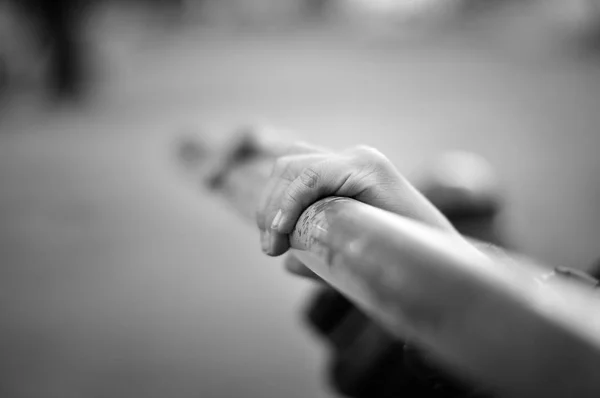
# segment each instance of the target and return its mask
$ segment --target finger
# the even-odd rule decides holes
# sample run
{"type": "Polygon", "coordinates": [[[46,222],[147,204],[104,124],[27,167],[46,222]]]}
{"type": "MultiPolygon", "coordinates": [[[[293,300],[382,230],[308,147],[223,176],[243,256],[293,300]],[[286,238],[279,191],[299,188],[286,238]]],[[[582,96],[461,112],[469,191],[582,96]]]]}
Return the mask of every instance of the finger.
{"type": "MultiPolygon", "coordinates": [[[[271,230],[270,226],[276,215],[277,208],[271,204],[279,199],[289,184],[304,166],[322,159],[323,155],[314,154],[309,155],[300,155],[280,157],[275,163],[265,188],[262,193],[257,210],[256,219],[257,225],[261,233],[261,247],[264,253],[271,256],[278,256],[286,252],[290,248],[288,235],[271,230]]],[[[300,152],[301,148],[296,146],[295,151],[300,152]]],[[[312,152],[312,148],[304,147],[301,149],[306,149],[312,152]]]]}
{"type": "Polygon", "coordinates": [[[270,225],[266,223],[268,205],[270,201],[276,186],[278,186],[279,182],[277,178],[270,177],[267,181],[265,186],[262,191],[257,208],[256,213],[256,224],[260,231],[265,231],[270,228],[270,225]]]}
{"type": "Polygon", "coordinates": [[[269,177],[263,190],[260,197],[257,209],[257,225],[260,230],[267,230],[270,226],[271,219],[267,220],[269,205],[274,197],[278,197],[277,193],[277,188],[281,189],[282,184],[290,183],[294,177],[293,170],[287,170],[294,165],[294,162],[298,163],[298,157],[294,156],[281,156],[274,163],[269,177]]]}
{"type": "Polygon", "coordinates": [[[314,163],[317,163],[327,159],[328,155],[317,153],[313,153],[305,155],[282,156],[276,161],[266,186],[262,193],[258,207],[257,220],[260,229],[265,230],[271,228],[273,221],[276,216],[279,209],[278,204],[281,200],[281,198],[288,186],[301,172],[305,168],[314,163]]]}
{"type": "Polygon", "coordinates": [[[285,234],[281,234],[277,232],[270,229],[260,232],[265,235],[261,237],[261,243],[264,253],[270,256],[275,257],[279,256],[287,252],[290,248],[289,235],[285,234]]]}
{"type": "Polygon", "coordinates": [[[304,158],[297,158],[296,155],[324,155],[330,152],[320,147],[301,142],[297,142],[292,145],[288,146],[285,151],[286,155],[278,158],[274,164],[270,176],[259,200],[257,211],[257,225],[260,230],[266,230],[270,224],[265,224],[265,217],[267,209],[275,187],[285,181],[290,182],[293,180],[292,174],[293,170],[287,170],[292,162],[298,162],[303,161],[307,163],[311,160],[317,161],[318,157],[304,158]],[[283,178],[286,175],[291,175],[283,181],[279,181],[278,178],[283,178]]]}
{"type": "Polygon", "coordinates": [[[264,253],[270,256],[274,257],[279,256],[283,254],[289,250],[290,246],[289,235],[280,234],[275,231],[268,229],[260,232],[260,238],[261,248],[264,253]]]}
{"type": "Polygon", "coordinates": [[[290,248],[288,235],[278,233],[270,228],[270,224],[273,217],[272,210],[269,210],[268,204],[273,196],[280,196],[285,187],[277,178],[271,178],[268,183],[267,186],[263,192],[263,196],[261,199],[261,204],[256,216],[257,225],[260,231],[261,237],[261,247],[264,253],[271,256],[277,256],[286,252],[290,248]]]}
{"type": "Polygon", "coordinates": [[[327,157],[326,155],[316,154],[299,155],[283,157],[278,160],[267,188],[263,194],[264,196],[258,216],[262,218],[261,225],[267,236],[264,240],[268,240],[268,247],[265,253],[272,256],[278,256],[286,252],[290,247],[288,234],[272,229],[273,222],[277,216],[278,204],[291,183],[300,172],[304,168],[311,164],[318,162],[327,157]]]}
{"type": "Polygon", "coordinates": [[[295,256],[290,254],[285,259],[284,265],[287,271],[295,275],[313,280],[323,283],[325,282],[316,274],[307,267],[295,256]]]}
{"type": "Polygon", "coordinates": [[[302,169],[298,176],[290,183],[282,195],[272,206],[278,208],[276,215],[272,223],[271,228],[281,233],[289,234],[293,229],[301,213],[309,206],[320,199],[329,196],[334,196],[339,192],[344,192],[344,195],[352,196],[352,192],[344,187],[352,175],[352,170],[345,161],[340,158],[335,159],[329,159],[314,163],[302,169]]]}

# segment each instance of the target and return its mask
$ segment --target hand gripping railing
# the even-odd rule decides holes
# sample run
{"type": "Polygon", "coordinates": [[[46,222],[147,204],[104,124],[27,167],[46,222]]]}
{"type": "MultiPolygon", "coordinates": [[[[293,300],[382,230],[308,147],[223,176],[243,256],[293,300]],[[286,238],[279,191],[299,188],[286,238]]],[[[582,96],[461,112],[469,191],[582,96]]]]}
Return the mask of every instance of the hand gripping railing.
{"type": "MultiPolygon", "coordinates": [[[[347,198],[326,198],[310,206],[301,216],[291,237],[292,253],[324,280],[349,298],[390,332],[402,338],[409,338],[430,352],[439,362],[467,378],[491,386],[502,396],[551,397],[600,397],[600,301],[592,286],[559,278],[551,278],[552,270],[523,257],[497,250],[483,244],[450,235],[408,219],[347,198]]],[[[253,218],[258,196],[266,180],[273,159],[242,151],[232,158],[211,186],[247,219],[253,218]]],[[[199,174],[203,159],[215,155],[204,146],[188,141],[182,154],[188,170],[199,174]]]]}

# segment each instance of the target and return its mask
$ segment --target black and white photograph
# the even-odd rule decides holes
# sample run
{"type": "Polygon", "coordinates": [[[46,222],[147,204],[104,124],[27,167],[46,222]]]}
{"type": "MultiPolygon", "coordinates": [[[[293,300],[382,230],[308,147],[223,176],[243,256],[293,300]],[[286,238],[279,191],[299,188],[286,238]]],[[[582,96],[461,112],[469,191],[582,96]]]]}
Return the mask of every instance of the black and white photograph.
{"type": "Polygon", "coordinates": [[[0,398],[600,398],[600,0],[0,0],[0,398]]]}

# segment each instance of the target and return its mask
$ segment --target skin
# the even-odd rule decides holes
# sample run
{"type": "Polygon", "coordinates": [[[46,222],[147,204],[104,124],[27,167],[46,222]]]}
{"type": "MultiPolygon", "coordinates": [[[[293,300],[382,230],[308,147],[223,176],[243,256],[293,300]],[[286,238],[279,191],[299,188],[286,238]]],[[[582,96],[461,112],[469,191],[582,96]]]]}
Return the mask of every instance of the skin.
{"type": "MultiPolygon", "coordinates": [[[[360,146],[337,152],[332,151],[302,143],[291,145],[283,154],[277,156],[270,176],[261,196],[256,217],[257,225],[260,231],[262,249],[268,256],[280,256],[289,250],[289,236],[303,211],[316,201],[329,196],[349,197],[375,207],[413,219],[456,235],[458,233],[436,207],[423,196],[394,166],[382,153],[370,147],[360,146]]],[[[288,256],[285,265],[290,272],[302,276],[314,278],[314,274],[293,256],[288,256]]]]}

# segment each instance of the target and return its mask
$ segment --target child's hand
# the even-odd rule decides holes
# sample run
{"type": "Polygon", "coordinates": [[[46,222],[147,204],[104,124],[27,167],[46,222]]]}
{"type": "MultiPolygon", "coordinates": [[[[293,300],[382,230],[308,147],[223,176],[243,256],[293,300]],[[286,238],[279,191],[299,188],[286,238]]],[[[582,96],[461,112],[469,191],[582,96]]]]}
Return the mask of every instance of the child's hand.
{"type": "Polygon", "coordinates": [[[418,191],[400,174],[386,157],[376,150],[368,147],[361,146],[340,152],[332,152],[302,144],[296,144],[289,149],[286,155],[278,157],[261,199],[257,214],[257,224],[261,232],[261,243],[263,251],[272,256],[281,255],[289,249],[289,236],[302,212],[315,202],[325,197],[334,196],[350,197],[370,205],[455,233],[454,229],[445,217],[418,191]]]}

